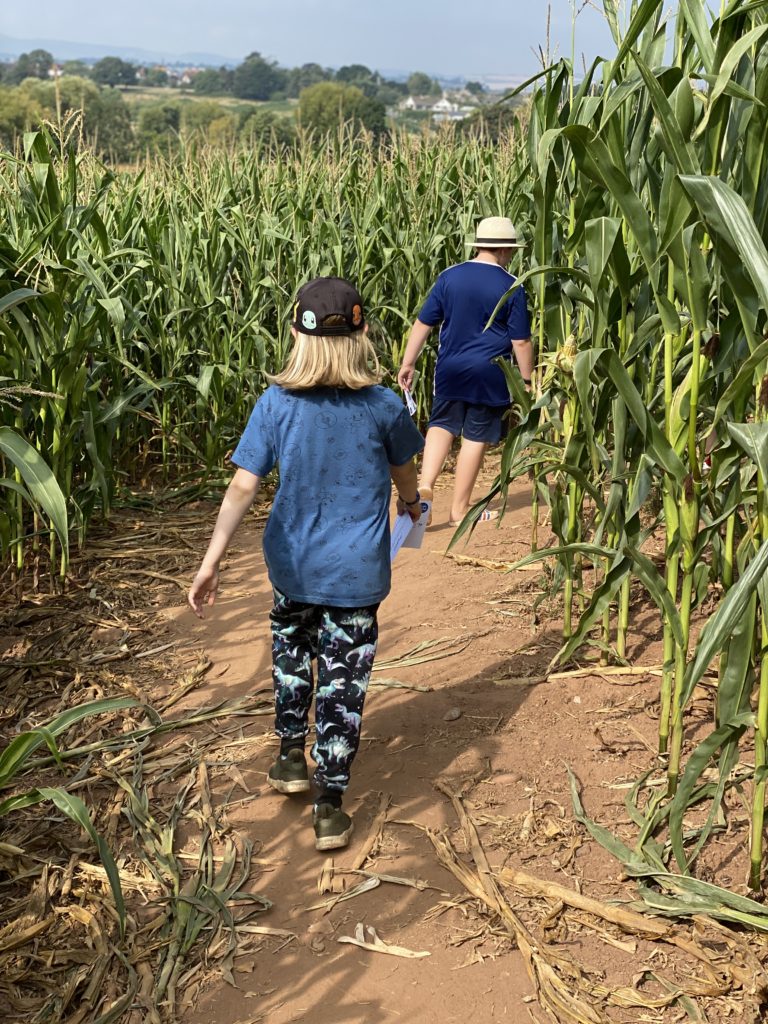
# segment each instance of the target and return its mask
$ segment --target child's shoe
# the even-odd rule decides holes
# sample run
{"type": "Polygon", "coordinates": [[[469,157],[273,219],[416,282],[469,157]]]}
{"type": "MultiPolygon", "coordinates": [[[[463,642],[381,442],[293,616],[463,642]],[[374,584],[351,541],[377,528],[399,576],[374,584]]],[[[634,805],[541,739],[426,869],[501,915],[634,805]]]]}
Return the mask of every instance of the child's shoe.
{"type": "Polygon", "coordinates": [[[313,810],[313,822],[315,834],[315,846],[318,851],[324,851],[345,848],[348,844],[354,828],[351,818],[340,807],[336,807],[330,803],[321,801],[315,804],[313,810]]]}
{"type": "Polygon", "coordinates": [[[294,794],[309,791],[310,785],[307,764],[304,751],[298,748],[294,748],[279,756],[269,769],[267,781],[272,788],[283,794],[294,794]]]}

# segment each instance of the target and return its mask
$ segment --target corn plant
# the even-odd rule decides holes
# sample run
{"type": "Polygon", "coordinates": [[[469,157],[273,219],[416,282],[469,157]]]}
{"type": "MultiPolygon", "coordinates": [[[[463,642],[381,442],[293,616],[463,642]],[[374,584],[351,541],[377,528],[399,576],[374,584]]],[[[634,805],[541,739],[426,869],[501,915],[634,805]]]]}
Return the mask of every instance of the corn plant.
{"type": "MultiPolygon", "coordinates": [[[[0,791],[18,787],[33,754],[41,747],[46,745],[56,763],[64,764],[56,739],[74,725],[89,717],[137,706],[138,702],[131,698],[107,698],[78,705],[62,713],[48,723],[18,735],[0,752],[0,791]]],[[[87,833],[97,848],[110,884],[122,931],[125,926],[125,908],[118,870],[111,852],[103,838],[96,832],[87,808],[81,799],[62,787],[39,786],[34,788],[0,799],[0,817],[45,801],[50,801],[71,820],[87,833]]]]}
{"type": "MultiPolygon", "coordinates": [[[[117,495],[129,485],[198,488],[219,474],[268,375],[283,365],[290,342],[288,327],[295,289],[312,275],[339,274],[359,280],[366,297],[373,335],[389,383],[399,362],[408,328],[441,267],[466,257],[465,241],[479,217],[502,210],[517,215],[526,199],[516,186],[521,172],[517,136],[491,149],[477,140],[456,142],[448,130],[436,138],[400,137],[383,146],[345,129],[325,139],[303,136],[293,152],[253,148],[234,153],[194,147],[120,175],[103,167],[87,150],[69,149],[65,130],[55,138],[46,129],[27,135],[20,153],[0,156],[0,202],[6,214],[0,236],[0,377],[26,393],[13,410],[0,405],[0,422],[22,434],[58,480],[79,543],[93,514],[107,515],[117,495]]],[[[2,521],[20,572],[26,551],[36,549],[43,526],[16,494],[3,496],[2,521]]],[[[428,413],[435,353],[425,355],[415,395],[422,422],[428,413]]],[[[60,550],[59,571],[66,572],[66,553],[60,550]]],[[[52,561],[57,543],[52,533],[48,541],[52,561]]]]}
{"type": "Polygon", "coordinates": [[[617,2],[603,0],[618,50],[613,61],[597,61],[578,82],[568,60],[546,70],[532,97],[527,172],[522,186],[532,196],[530,234],[534,240],[533,260],[525,278],[538,276],[534,294],[540,366],[536,401],[522,401],[521,421],[507,438],[499,479],[480,507],[498,493],[503,501],[511,478],[535,469],[535,499],[547,502],[557,545],[526,560],[555,556],[564,586],[563,660],[588,640],[606,658],[626,659],[631,579],[639,579],[661,611],[664,629],[664,670],[660,695],[659,749],[668,772],[668,800],[652,802],[637,848],[650,858],[654,834],[669,826],[670,848],[681,872],[688,872],[708,836],[739,757],[738,741],[749,728],[756,742],[750,886],[761,885],[768,715],[764,573],[768,560],[765,501],[768,322],[768,187],[764,151],[768,89],[768,4],[723,0],[716,20],[698,0],[681,1],[674,24],[665,21],[661,2],[632,2],[622,33],[617,2]],[[715,729],[685,762],[683,755],[687,708],[694,689],[714,658],[720,664],[715,729]],[[691,617],[714,583],[722,587],[722,601],[693,644],[691,617]],[[707,799],[712,809],[702,829],[682,832],[687,806],[707,799]],[[642,550],[647,538],[660,528],[665,547],[662,569],[642,550]],[[697,781],[711,759],[718,758],[719,781],[711,787],[697,781]],[[603,574],[588,592],[582,570],[585,559],[603,574]]]}

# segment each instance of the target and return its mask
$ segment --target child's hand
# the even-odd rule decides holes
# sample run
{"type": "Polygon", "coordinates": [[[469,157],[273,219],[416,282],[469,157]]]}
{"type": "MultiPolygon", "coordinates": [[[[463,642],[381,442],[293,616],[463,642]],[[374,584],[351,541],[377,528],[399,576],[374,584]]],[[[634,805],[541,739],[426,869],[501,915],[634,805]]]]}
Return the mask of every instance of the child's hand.
{"type": "Polygon", "coordinates": [[[421,504],[420,500],[410,506],[405,503],[399,496],[396,503],[396,510],[398,515],[407,514],[411,519],[413,523],[417,523],[421,516],[421,504]]]}
{"type": "Polygon", "coordinates": [[[411,389],[415,372],[415,364],[403,363],[398,372],[398,376],[397,378],[399,386],[404,390],[410,391],[411,389]]]}
{"type": "Polygon", "coordinates": [[[188,602],[193,611],[199,618],[203,619],[203,608],[205,604],[213,606],[218,587],[219,575],[217,567],[210,567],[202,566],[196,575],[188,594],[188,602]]]}

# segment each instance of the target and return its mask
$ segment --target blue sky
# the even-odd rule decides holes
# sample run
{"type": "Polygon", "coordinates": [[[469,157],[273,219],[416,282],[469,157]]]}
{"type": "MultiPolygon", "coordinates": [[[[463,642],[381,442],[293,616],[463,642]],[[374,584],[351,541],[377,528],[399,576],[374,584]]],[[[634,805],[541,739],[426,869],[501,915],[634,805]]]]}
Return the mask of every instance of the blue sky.
{"type": "MultiPolygon", "coordinates": [[[[357,0],[40,0],[20,4],[1,2],[0,33],[17,38],[42,38],[121,46],[137,46],[166,53],[209,52],[238,60],[254,49],[288,67],[315,60],[326,67],[359,62],[376,69],[422,70],[444,74],[528,76],[539,67],[534,51],[545,41],[547,5],[543,0],[357,0]]],[[[602,0],[592,0],[577,20],[577,52],[590,61],[595,55],[611,55],[614,46],[601,12],[602,0]]],[[[552,0],[551,38],[560,55],[571,53],[571,0],[552,0]]]]}

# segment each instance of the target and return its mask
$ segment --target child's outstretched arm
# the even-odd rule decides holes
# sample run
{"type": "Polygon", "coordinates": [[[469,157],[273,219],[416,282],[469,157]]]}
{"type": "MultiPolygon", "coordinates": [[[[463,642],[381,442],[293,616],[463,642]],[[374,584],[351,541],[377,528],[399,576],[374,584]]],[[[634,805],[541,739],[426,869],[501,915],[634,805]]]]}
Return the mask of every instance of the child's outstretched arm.
{"type": "Polygon", "coordinates": [[[232,538],[243,518],[258,494],[261,478],[242,468],[238,468],[225,494],[219,512],[210,543],[200,568],[188,593],[188,603],[198,617],[203,619],[203,608],[205,604],[213,605],[218,587],[218,572],[219,564],[232,538]]]}

